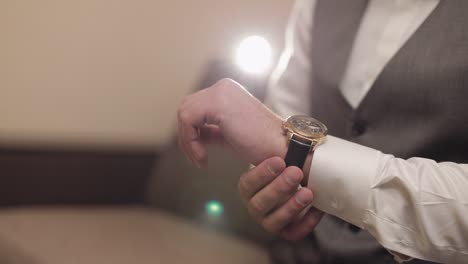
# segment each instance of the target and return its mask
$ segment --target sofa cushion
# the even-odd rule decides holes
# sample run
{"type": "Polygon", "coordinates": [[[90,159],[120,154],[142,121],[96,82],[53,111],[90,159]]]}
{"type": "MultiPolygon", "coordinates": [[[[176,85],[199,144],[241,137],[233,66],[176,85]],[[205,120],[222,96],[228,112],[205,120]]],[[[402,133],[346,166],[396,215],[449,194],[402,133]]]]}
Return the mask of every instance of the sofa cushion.
{"type": "Polygon", "coordinates": [[[269,257],[265,250],[254,243],[199,227],[179,218],[154,209],[138,207],[116,208],[34,208],[4,209],[0,211],[0,263],[17,263],[78,264],[85,263],[89,264],[150,263],[201,263],[205,264],[214,263],[269,263],[269,257]]]}

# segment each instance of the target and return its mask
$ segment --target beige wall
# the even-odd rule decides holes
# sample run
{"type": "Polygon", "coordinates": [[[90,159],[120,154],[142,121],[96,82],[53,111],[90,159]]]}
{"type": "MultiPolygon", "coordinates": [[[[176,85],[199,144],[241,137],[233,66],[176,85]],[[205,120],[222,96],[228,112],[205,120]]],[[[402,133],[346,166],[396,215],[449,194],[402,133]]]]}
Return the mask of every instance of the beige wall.
{"type": "Polygon", "coordinates": [[[283,31],[293,0],[178,0],[174,1],[140,0],[20,0],[1,0],[0,8],[0,143],[33,143],[76,144],[80,145],[101,144],[112,146],[145,146],[154,147],[165,143],[173,133],[175,110],[178,102],[195,84],[207,60],[214,56],[230,56],[235,43],[242,37],[251,33],[260,33],[272,40],[276,53],[282,44],[283,31]]]}

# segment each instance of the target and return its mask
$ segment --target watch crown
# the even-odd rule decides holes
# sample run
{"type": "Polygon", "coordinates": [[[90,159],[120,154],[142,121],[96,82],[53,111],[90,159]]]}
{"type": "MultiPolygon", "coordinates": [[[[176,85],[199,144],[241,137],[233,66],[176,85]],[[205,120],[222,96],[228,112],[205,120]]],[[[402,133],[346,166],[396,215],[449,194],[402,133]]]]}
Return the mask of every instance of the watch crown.
{"type": "Polygon", "coordinates": [[[284,132],[285,132],[289,131],[288,127],[286,123],[286,121],[282,121],[282,123],[281,127],[284,132]]]}

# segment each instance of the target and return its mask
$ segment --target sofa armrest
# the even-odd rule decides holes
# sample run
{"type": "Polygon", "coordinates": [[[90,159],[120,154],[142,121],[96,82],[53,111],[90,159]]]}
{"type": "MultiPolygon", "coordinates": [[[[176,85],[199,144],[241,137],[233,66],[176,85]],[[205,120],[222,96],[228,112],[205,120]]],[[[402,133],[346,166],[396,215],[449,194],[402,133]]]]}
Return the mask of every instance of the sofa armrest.
{"type": "Polygon", "coordinates": [[[128,204],[139,203],[143,201],[144,186],[156,160],[157,153],[148,151],[102,150],[91,149],[81,150],[66,148],[58,149],[0,147],[0,206],[30,205],[45,204],[128,204]]]}

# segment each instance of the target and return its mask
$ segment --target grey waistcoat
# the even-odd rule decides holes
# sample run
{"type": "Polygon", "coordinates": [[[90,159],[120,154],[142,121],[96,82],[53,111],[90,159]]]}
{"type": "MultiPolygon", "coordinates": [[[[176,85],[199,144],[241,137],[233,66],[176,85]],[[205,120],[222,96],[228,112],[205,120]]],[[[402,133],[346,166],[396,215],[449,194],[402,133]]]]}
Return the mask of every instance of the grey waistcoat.
{"type": "MultiPolygon", "coordinates": [[[[422,25],[390,61],[378,77],[370,90],[356,110],[351,107],[340,92],[339,85],[346,67],[355,37],[367,5],[366,0],[321,0],[316,4],[312,35],[312,57],[313,69],[311,80],[311,115],[322,121],[328,126],[330,134],[364,145],[401,158],[420,157],[429,158],[438,161],[451,161],[461,163],[468,163],[468,0],[442,0],[422,25]]],[[[326,217],[316,230],[316,237],[321,247],[332,254],[354,257],[374,255],[384,251],[366,231],[360,231],[333,217],[326,217]]]]}

